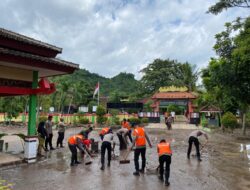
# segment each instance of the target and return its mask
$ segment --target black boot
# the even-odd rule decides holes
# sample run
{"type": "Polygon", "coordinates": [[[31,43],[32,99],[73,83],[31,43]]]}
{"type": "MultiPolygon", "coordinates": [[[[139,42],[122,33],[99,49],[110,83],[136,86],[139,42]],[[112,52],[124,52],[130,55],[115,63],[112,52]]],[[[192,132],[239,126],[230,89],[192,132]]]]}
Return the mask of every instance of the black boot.
{"type": "Polygon", "coordinates": [[[165,183],[165,186],[169,186],[170,184],[167,180],[165,183]]]}
{"type": "Polygon", "coordinates": [[[158,176],[159,180],[163,182],[164,181],[163,176],[159,176],[159,178],[158,176]]]}
{"type": "Polygon", "coordinates": [[[139,171],[136,171],[132,174],[136,176],[140,176],[140,175],[139,171]]]}
{"type": "Polygon", "coordinates": [[[104,166],[102,165],[100,169],[100,170],[104,170],[104,166]]]}

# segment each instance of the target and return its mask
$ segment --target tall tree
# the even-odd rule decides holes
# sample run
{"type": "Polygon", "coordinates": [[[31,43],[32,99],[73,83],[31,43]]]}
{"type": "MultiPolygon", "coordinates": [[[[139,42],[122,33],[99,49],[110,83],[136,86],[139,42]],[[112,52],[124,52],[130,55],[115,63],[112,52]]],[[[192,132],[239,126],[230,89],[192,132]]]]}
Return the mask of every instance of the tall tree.
{"type": "Polygon", "coordinates": [[[151,94],[156,91],[161,87],[165,86],[169,86],[173,85],[178,86],[185,86],[190,90],[194,90],[198,76],[198,72],[195,69],[195,67],[188,63],[181,63],[175,60],[171,60],[167,59],[167,60],[156,59],[153,63],[150,64],[145,68],[140,71],[144,74],[141,80],[143,89],[144,90],[146,94],[151,94]]]}
{"type": "Polygon", "coordinates": [[[226,23],[226,30],[217,35],[216,36],[217,42],[214,48],[216,52],[219,57],[211,59],[210,63],[208,67],[209,77],[209,81],[206,88],[209,89],[218,87],[222,92],[231,96],[233,100],[237,101],[243,114],[243,120],[242,125],[243,133],[244,135],[246,131],[245,124],[245,117],[246,113],[249,109],[250,101],[250,48],[250,18],[248,18],[242,23],[226,23]],[[237,35],[233,35],[237,29],[238,33],[237,35]]]}
{"type": "Polygon", "coordinates": [[[216,15],[220,13],[224,10],[226,10],[230,8],[236,7],[245,8],[250,8],[250,0],[219,0],[217,3],[209,8],[208,12],[216,15]]]}

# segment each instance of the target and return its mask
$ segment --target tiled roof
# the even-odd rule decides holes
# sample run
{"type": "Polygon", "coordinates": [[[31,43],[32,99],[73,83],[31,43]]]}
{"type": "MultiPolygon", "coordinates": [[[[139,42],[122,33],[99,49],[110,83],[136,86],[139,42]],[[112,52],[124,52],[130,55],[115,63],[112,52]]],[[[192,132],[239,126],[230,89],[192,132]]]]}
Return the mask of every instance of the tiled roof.
{"type": "Polygon", "coordinates": [[[190,92],[158,92],[156,93],[152,96],[152,99],[194,99],[197,97],[190,92]]]}
{"type": "Polygon", "coordinates": [[[27,53],[16,51],[4,48],[0,48],[0,54],[3,54],[15,56],[19,57],[26,58],[34,60],[36,60],[53,64],[64,66],[72,67],[78,69],[79,67],[79,65],[56,58],[52,58],[44,57],[27,53]]]}
{"type": "Polygon", "coordinates": [[[53,50],[59,53],[63,52],[62,51],[62,48],[57,47],[53,45],[39,41],[34,39],[17,33],[1,28],[0,29],[0,36],[10,39],[12,39],[16,41],[18,41],[29,44],[34,45],[40,47],[42,47],[53,50]]]}
{"type": "Polygon", "coordinates": [[[203,106],[200,110],[200,112],[221,112],[221,110],[217,107],[213,105],[206,105],[208,106],[203,106]]]}

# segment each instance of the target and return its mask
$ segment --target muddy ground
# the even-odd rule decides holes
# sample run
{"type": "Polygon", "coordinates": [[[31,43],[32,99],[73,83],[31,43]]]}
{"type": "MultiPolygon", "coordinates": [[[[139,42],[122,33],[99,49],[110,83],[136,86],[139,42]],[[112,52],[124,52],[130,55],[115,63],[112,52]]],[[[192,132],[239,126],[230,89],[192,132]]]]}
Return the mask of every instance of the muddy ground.
{"type": "MultiPolygon", "coordinates": [[[[138,177],[132,175],[134,170],[133,153],[131,153],[129,157],[131,161],[130,164],[119,165],[119,158],[112,161],[110,168],[105,167],[105,171],[100,171],[100,155],[94,158],[94,162],[90,165],[81,164],[73,167],[69,166],[71,155],[67,147],[54,150],[47,153],[45,158],[40,159],[37,163],[28,165],[24,164],[14,167],[0,168],[0,185],[2,180],[6,180],[6,183],[10,184],[11,189],[28,190],[58,190],[81,189],[92,190],[90,189],[106,190],[110,189],[117,190],[149,190],[154,189],[191,190],[227,190],[250,189],[250,149],[248,141],[238,141],[231,137],[219,134],[209,134],[210,139],[208,145],[202,150],[202,157],[203,161],[200,164],[193,155],[190,160],[186,160],[187,140],[187,136],[193,130],[177,129],[167,131],[164,129],[147,129],[153,144],[153,149],[147,148],[147,164],[148,172],[138,177]],[[158,160],[156,150],[156,145],[161,138],[171,138],[175,141],[172,144],[173,152],[170,177],[170,187],[165,187],[158,179],[155,170],[158,164],[158,160]],[[249,149],[247,155],[247,148],[249,149]]],[[[71,135],[79,131],[79,129],[69,129],[66,133],[66,138],[71,135]]],[[[99,140],[96,130],[89,136],[99,140]]],[[[116,147],[115,155],[119,155],[118,147],[116,147]]],[[[58,135],[54,131],[54,141],[58,135]]],[[[205,140],[201,138],[201,143],[205,140]]]]}

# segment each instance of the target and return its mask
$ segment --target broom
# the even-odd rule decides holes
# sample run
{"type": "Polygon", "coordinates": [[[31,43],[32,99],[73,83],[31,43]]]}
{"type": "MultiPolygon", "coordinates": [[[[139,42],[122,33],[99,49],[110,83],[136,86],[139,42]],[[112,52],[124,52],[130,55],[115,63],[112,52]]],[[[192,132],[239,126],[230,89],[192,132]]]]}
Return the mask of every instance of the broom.
{"type": "Polygon", "coordinates": [[[129,150],[124,157],[123,160],[120,160],[120,164],[129,164],[130,162],[131,161],[126,159],[128,158],[130,152],[132,151],[130,150],[129,150]]]}
{"type": "Polygon", "coordinates": [[[89,165],[92,164],[91,156],[89,154],[85,149],[85,147],[83,150],[85,154],[86,154],[89,159],[89,160],[85,162],[85,165],[89,165]]]}

